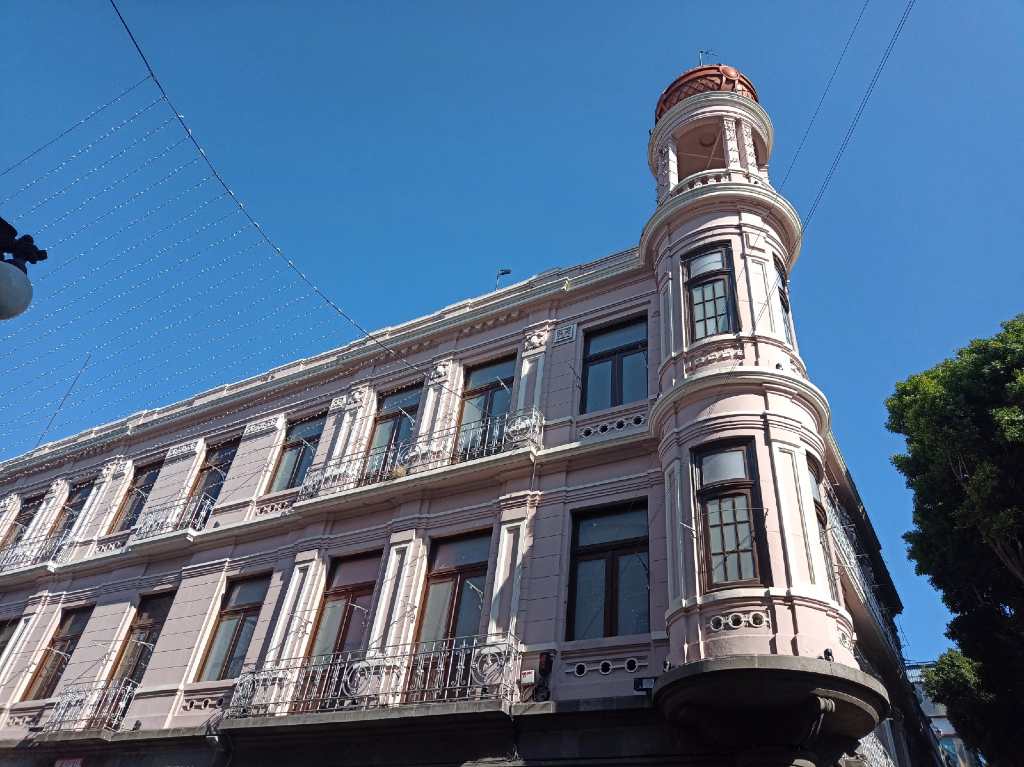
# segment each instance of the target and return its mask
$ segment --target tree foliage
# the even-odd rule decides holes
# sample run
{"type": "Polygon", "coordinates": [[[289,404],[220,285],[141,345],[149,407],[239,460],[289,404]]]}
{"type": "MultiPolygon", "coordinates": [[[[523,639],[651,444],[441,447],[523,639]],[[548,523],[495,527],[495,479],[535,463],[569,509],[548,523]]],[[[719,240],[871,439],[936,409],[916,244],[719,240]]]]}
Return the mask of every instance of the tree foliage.
{"type": "Polygon", "coordinates": [[[957,643],[964,656],[945,656],[941,669],[933,675],[937,701],[947,704],[950,717],[966,741],[996,763],[1010,763],[1003,748],[1015,744],[1024,707],[1024,518],[1024,314],[1004,323],[1002,331],[990,339],[975,340],[952,358],[897,384],[895,394],[887,400],[889,429],[906,437],[906,452],[892,458],[914,495],[913,529],[904,536],[918,573],[927,575],[954,616],[946,635],[957,643]]]}

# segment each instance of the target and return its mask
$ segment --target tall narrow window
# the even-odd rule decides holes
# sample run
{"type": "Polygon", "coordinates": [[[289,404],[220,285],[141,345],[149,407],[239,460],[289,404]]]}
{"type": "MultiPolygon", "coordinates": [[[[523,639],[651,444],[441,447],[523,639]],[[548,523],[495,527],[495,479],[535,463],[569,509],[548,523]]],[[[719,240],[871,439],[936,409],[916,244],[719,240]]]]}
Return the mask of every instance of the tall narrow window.
{"type": "Polygon", "coordinates": [[[307,472],[314,458],[324,426],[324,416],[318,416],[289,425],[270,491],[275,492],[300,486],[304,480],[307,472]]]}
{"type": "Polygon", "coordinates": [[[83,510],[94,487],[94,481],[90,480],[71,486],[67,499],[55,517],[51,531],[51,535],[55,537],[61,537],[69,534],[74,527],[83,510]]]}
{"type": "Polygon", "coordinates": [[[367,462],[363,477],[363,482],[372,483],[391,478],[398,467],[397,460],[403,449],[411,442],[421,395],[422,386],[417,386],[380,397],[372,436],[367,457],[367,462]]]}
{"type": "Polygon", "coordinates": [[[269,585],[269,575],[230,583],[224,596],[216,628],[199,676],[198,681],[209,681],[236,678],[241,671],[269,585]]]}
{"type": "Polygon", "coordinates": [[[216,502],[235,456],[239,445],[239,439],[235,439],[217,446],[208,448],[191,494],[192,498],[208,498],[210,507],[216,502]]]}
{"type": "Polygon", "coordinates": [[[44,498],[43,494],[22,501],[18,511],[8,528],[0,545],[0,549],[14,546],[24,538],[28,529],[42,505],[44,498]]]}
{"type": "Polygon", "coordinates": [[[689,325],[691,341],[696,341],[715,335],[733,332],[736,328],[732,295],[731,271],[729,267],[730,254],[724,247],[689,257],[685,262],[690,318],[689,325]]]}
{"type": "Polygon", "coordinates": [[[505,430],[505,418],[510,408],[512,387],[515,381],[515,357],[498,362],[492,363],[470,370],[467,376],[461,414],[457,450],[459,460],[467,460],[501,451],[505,430]]]}
{"type": "Polygon", "coordinates": [[[140,683],[152,656],[175,596],[174,592],[143,597],[123,643],[111,676],[111,682],[129,680],[136,684],[140,683]]]}
{"type": "Polygon", "coordinates": [[[469,637],[478,634],[484,609],[483,598],[490,549],[491,531],[479,534],[437,541],[431,551],[427,589],[420,619],[419,639],[422,643],[469,637]]]}
{"type": "Polygon", "coordinates": [[[161,468],[161,464],[156,463],[135,468],[132,481],[117,517],[113,526],[112,532],[120,532],[128,530],[134,527],[153,488],[161,468]]]}
{"type": "Polygon", "coordinates": [[[585,639],[645,633],[649,631],[649,601],[648,526],[646,501],[634,501],[624,506],[579,513],[574,518],[573,547],[570,581],[569,618],[567,622],[567,639],[585,639]]]}
{"type": "Polygon", "coordinates": [[[36,700],[48,698],[52,696],[91,616],[93,606],[64,611],[57,629],[48,646],[44,649],[42,657],[29,685],[23,700],[36,700]]]}
{"type": "Polygon", "coordinates": [[[758,509],[754,484],[753,458],[750,445],[743,444],[704,451],[697,456],[698,497],[702,508],[704,543],[705,583],[708,588],[756,582],[761,578],[757,551],[758,509]]]}
{"type": "Polygon", "coordinates": [[[774,262],[776,273],[776,288],[777,298],[776,302],[778,317],[778,321],[782,328],[782,333],[789,344],[793,343],[790,305],[788,291],[788,275],[781,262],[777,258],[774,262]]]}
{"type": "Polygon", "coordinates": [[[647,397],[647,317],[611,327],[586,333],[584,350],[581,412],[592,412],[640,400],[647,397]]]}
{"type": "Polygon", "coordinates": [[[314,658],[365,648],[369,633],[370,604],[376,581],[379,576],[381,553],[376,553],[337,560],[331,568],[309,655],[314,658]]]}
{"type": "Polygon", "coordinates": [[[808,459],[808,473],[816,515],[820,543],[822,548],[831,596],[834,601],[839,601],[839,588],[836,570],[829,537],[827,521],[827,514],[822,497],[821,488],[822,476],[819,469],[815,463],[808,459]]]}
{"type": "Polygon", "coordinates": [[[22,617],[5,620],[0,623],[0,659],[2,659],[15,636],[22,621],[22,617]]]}

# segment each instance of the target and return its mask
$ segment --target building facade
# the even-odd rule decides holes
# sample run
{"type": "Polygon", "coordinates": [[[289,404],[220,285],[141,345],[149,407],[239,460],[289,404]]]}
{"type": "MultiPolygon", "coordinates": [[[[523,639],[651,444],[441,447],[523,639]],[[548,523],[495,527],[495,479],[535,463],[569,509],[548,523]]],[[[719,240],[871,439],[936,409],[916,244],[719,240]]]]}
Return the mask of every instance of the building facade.
{"type": "Polygon", "coordinates": [[[731,67],[716,66],[687,71],[660,96],[648,150],[658,201],[637,248],[535,277],[334,350],[46,445],[0,466],[0,760],[12,764],[90,767],[101,765],[459,764],[918,765],[935,763],[934,743],[905,675],[893,616],[902,609],[872,528],[831,432],[829,402],[808,378],[799,350],[786,285],[802,244],[798,215],[768,180],[773,128],[749,80],[731,67]]]}
{"type": "Polygon", "coordinates": [[[932,729],[938,741],[945,764],[949,767],[979,767],[982,763],[978,755],[965,744],[948,718],[946,706],[935,701],[929,697],[924,688],[924,672],[935,664],[934,663],[907,663],[908,680],[912,683],[924,714],[928,717],[932,729]]]}

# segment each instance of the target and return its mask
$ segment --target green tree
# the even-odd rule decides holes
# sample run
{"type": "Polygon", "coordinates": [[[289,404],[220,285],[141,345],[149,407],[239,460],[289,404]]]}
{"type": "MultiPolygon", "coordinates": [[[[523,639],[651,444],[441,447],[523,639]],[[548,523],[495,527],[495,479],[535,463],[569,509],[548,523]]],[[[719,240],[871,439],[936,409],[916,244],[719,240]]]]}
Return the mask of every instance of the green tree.
{"type": "Polygon", "coordinates": [[[967,742],[996,764],[1020,764],[1017,745],[1024,720],[1024,461],[1024,315],[1017,316],[992,338],[973,341],[952,358],[897,384],[895,394],[887,400],[889,429],[906,437],[906,452],[892,458],[914,495],[913,529],[904,536],[918,573],[927,575],[954,616],[946,633],[959,646],[963,656],[946,656],[933,676],[936,700],[947,705],[951,720],[967,742]]]}

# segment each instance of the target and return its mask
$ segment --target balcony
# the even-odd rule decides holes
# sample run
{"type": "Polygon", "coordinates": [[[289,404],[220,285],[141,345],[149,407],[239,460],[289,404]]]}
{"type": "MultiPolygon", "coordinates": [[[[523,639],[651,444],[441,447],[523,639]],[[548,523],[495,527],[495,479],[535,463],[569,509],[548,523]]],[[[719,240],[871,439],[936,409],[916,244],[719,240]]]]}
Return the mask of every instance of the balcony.
{"type": "Polygon", "coordinates": [[[114,681],[79,683],[66,686],[59,695],[50,717],[44,726],[44,730],[51,732],[67,732],[87,730],[118,730],[134,697],[138,683],[126,678],[114,681]]]}
{"type": "Polygon", "coordinates": [[[669,190],[669,197],[710,186],[729,182],[736,183],[744,183],[771,188],[766,178],[744,169],[724,167],[701,171],[691,174],[680,180],[669,190]]]}
{"type": "Polygon", "coordinates": [[[154,537],[172,532],[189,529],[197,531],[204,529],[209,519],[211,511],[215,503],[215,499],[207,495],[200,496],[158,505],[147,509],[132,531],[129,543],[154,537]]]}
{"type": "Polygon", "coordinates": [[[6,572],[47,562],[60,562],[62,557],[66,550],[69,536],[66,532],[56,535],[34,536],[30,538],[25,538],[0,550],[0,573],[6,572]]]}
{"type": "Polygon", "coordinates": [[[331,493],[380,483],[447,466],[470,461],[529,446],[541,448],[543,417],[539,411],[531,409],[513,412],[468,423],[420,438],[371,450],[362,455],[338,458],[310,467],[298,499],[304,500],[331,493]]]}
{"type": "Polygon", "coordinates": [[[243,672],[236,684],[230,704],[225,710],[225,717],[233,719],[387,708],[426,704],[477,701],[517,702],[520,656],[518,640],[513,635],[482,635],[385,647],[381,649],[346,652],[279,661],[259,669],[243,672]]]}

